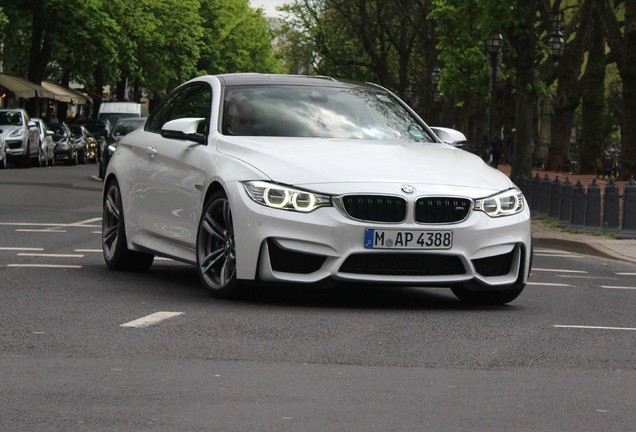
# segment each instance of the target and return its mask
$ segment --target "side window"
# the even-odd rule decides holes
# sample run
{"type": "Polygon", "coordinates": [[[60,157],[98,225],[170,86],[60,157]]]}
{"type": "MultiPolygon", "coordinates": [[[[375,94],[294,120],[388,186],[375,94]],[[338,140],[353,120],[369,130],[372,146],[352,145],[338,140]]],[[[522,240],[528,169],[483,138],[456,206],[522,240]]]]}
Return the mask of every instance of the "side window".
{"type": "Polygon", "coordinates": [[[207,133],[207,129],[209,124],[212,98],[211,87],[205,83],[193,83],[178,90],[170,95],[150,116],[147,122],[146,130],[160,133],[162,127],[167,121],[188,117],[205,118],[206,122],[201,122],[199,133],[207,133]]]}

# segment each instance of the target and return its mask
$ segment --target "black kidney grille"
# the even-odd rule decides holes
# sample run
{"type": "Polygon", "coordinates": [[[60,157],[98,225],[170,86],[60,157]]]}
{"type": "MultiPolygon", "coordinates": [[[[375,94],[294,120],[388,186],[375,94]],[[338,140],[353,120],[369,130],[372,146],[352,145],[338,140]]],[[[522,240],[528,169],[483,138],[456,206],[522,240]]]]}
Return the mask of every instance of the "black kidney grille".
{"type": "Polygon", "coordinates": [[[407,207],[404,199],[398,197],[374,195],[351,195],[341,198],[346,211],[349,216],[358,220],[378,222],[402,222],[405,220],[407,207]]]}
{"type": "Polygon", "coordinates": [[[415,221],[419,223],[450,223],[462,221],[467,217],[472,205],[471,200],[463,198],[445,197],[427,197],[416,200],[415,213],[415,221]]]}

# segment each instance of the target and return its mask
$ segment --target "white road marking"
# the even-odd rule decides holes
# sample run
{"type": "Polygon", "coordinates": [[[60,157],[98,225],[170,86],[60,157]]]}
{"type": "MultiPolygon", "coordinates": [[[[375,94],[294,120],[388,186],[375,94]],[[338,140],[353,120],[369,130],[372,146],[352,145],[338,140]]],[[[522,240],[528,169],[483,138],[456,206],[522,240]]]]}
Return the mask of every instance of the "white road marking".
{"type": "Polygon", "coordinates": [[[57,233],[64,233],[68,232],[66,230],[54,229],[15,229],[16,232],[38,232],[57,233]]]}
{"type": "Polygon", "coordinates": [[[564,287],[573,287],[573,285],[556,283],[546,283],[532,282],[528,282],[527,285],[541,286],[545,286],[564,287]]]}
{"type": "Polygon", "coordinates": [[[103,219],[100,217],[96,218],[93,218],[78,222],[66,225],[67,226],[87,226],[96,227],[93,225],[88,225],[94,222],[100,221],[103,219]]]}
{"type": "Polygon", "coordinates": [[[43,264],[8,264],[7,267],[18,267],[41,268],[47,268],[78,269],[83,267],[80,265],[63,265],[43,264]]]}
{"type": "Polygon", "coordinates": [[[37,248],[19,247],[0,247],[0,250],[5,251],[44,251],[44,248],[37,248]]]}
{"type": "Polygon", "coordinates": [[[558,328],[563,328],[582,329],[605,330],[617,330],[632,331],[636,331],[636,328],[617,327],[595,326],[573,325],[553,325],[553,327],[558,328]]]}
{"type": "Polygon", "coordinates": [[[601,288],[607,289],[611,289],[628,290],[636,290],[636,287],[618,286],[603,286],[602,284],[601,288]]]}
{"type": "Polygon", "coordinates": [[[532,271],[532,272],[536,271],[543,272],[549,272],[570,273],[583,273],[587,274],[588,272],[587,271],[577,270],[556,269],[538,268],[534,268],[533,266],[532,271]]]}
{"type": "Polygon", "coordinates": [[[66,258],[81,258],[85,256],[82,254],[55,254],[35,253],[18,253],[17,256],[34,257],[45,257],[66,258]]]}
{"type": "Polygon", "coordinates": [[[611,278],[599,276],[582,276],[576,275],[561,274],[555,276],[560,278],[577,279],[593,279],[612,280],[619,280],[619,278],[611,278]]]}
{"type": "Polygon", "coordinates": [[[101,249],[76,249],[73,251],[80,253],[101,253],[104,251],[101,249]]]}
{"type": "Polygon", "coordinates": [[[619,275],[624,276],[636,276],[636,273],[628,272],[618,272],[615,274],[619,275]]]}
{"type": "Polygon", "coordinates": [[[157,312],[135,320],[119,325],[122,327],[134,327],[139,328],[146,327],[159,322],[163,320],[167,319],[184,314],[183,312],[167,312],[157,312]]]}
{"type": "Polygon", "coordinates": [[[533,250],[536,252],[545,253],[555,253],[572,254],[571,252],[552,249],[537,248],[533,250]]]}
{"type": "Polygon", "coordinates": [[[57,228],[72,227],[95,228],[101,228],[101,224],[97,225],[92,224],[92,222],[101,221],[101,218],[93,218],[82,221],[70,223],[38,223],[16,222],[0,222],[0,226],[7,226],[30,227],[46,227],[57,228]]]}
{"type": "Polygon", "coordinates": [[[549,257],[555,257],[574,258],[582,258],[585,257],[581,255],[565,254],[546,254],[534,253],[534,256],[549,257]]]}

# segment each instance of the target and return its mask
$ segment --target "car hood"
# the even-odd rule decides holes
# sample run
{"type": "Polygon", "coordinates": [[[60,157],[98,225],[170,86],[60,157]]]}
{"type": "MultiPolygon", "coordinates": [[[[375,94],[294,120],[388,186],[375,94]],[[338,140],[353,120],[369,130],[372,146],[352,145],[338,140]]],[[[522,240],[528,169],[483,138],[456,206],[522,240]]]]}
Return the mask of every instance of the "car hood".
{"type": "Polygon", "coordinates": [[[21,127],[23,126],[9,125],[0,125],[0,129],[3,133],[0,133],[0,137],[6,137],[10,134],[14,132],[15,130],[23,128],[21,127]]]}
{"type": "Polygon", "coordinates": [[[447,186],[493,191],[504,190],[514,186],[505,174],[488,166],[477,155],[440,143],[428,143],[304,138],[255,137],[224,137],[218,144],[218,151],[237,158],[256,168],[271,180],[285,184],[308,187],[331,184],[358,183],[390,183],[447,186]]]}

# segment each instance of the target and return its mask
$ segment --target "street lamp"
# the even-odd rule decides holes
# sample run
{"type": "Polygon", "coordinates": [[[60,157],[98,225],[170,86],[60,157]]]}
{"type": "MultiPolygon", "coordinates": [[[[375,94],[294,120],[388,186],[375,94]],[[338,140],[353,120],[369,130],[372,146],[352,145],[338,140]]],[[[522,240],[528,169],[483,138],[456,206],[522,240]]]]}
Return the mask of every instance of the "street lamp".
{"type": "Polygon", "coordinates": [[[550,46],[552,56],[555,61],[559,59],[563,55],[565,48],[566,43],[562,33],[560,30],[553,30],[548,41],[549,48],[550,46]]]}
{"type": "Polygon", "coordinates": [[[566,43],[561,30],[561,24],[563,21],[563,11],[559,11],[552,15],[551,20],[552,25],[553,29],[548,40],[548,46],[550,47],[552,56],[555,61],[559,59],[563,54],[565,50],[566,43]]]}
{"type": "Polygon", "coordinates": [[[501,34],[497,34],[490,37],[483,43],[488,54],[491,71],[491,95],[489,136],[491,140],[495,139],[494,135],[495,131],[495,114],[494,116],[496,99],[496,78],[499,55],[503,48],[504,40],[501,34]]]}

